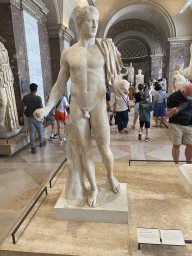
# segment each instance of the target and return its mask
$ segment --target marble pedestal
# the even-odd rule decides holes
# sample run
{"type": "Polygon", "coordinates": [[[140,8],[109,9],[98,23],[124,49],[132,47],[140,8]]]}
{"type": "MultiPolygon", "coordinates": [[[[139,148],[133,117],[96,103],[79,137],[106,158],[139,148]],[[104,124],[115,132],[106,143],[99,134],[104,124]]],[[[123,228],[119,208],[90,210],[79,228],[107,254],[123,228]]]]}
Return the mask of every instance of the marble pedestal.
{"type": "MultiPolygon", "coordinates": [[[[0,139],[0,156],[6,156],[14,154],[14,153],[23,148],[30,143],[30,135],[28,131],[28,127],[24,127],[20,133],[13,137],[7,140],[8,139],[0,139]]],[[[38,135],[36,131],[35,136],[35,138],[38,138],[38,135]]],[[[44,134],[46,130],[47,129],[43,129],[44,134]]]]}
{"type": "Polygon", "coordinates": [[[179,178],[187,193],[191,196],[192,196],[192,165],[190,164],[185,164],[179,167],[179,173],[178,171],[179,177],[179,178]]]}
{"type": "Polygon", "coordinates": [[[128,224],[128,210],[127,187],[127,183],[121,183],[121,194],[114,194],[105,183],[99,183],[98,186],[99,193],[97,199],[96,208],[89,207],[86,202],[86,195],[80,199],[76,200],[65,200],[65,191],[64,189],[54,208],[55,219],[58,220],[73,221],[90,222],[111,223],[128,224]]]}

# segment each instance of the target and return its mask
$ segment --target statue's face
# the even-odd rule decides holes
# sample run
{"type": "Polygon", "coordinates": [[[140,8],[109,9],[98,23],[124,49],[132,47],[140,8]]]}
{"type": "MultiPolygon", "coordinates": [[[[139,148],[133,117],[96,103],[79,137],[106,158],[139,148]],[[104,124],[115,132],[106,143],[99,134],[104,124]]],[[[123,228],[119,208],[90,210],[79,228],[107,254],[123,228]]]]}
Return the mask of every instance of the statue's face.
{"type": "Polygon", "coordinates": [[[93,12],[89,11],[85,14],[85,18],[81,28],[81,31],[86,38],[94,38],[96,35],[98,27],[99,18],[97,14],[93,12]]]}

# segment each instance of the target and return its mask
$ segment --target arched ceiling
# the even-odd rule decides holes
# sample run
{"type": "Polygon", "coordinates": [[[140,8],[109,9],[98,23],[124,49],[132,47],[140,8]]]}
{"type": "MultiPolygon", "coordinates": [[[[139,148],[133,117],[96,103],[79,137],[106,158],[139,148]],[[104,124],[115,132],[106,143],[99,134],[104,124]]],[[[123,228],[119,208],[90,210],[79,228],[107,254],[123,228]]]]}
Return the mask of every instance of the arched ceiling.
{"type": "Polygon", "coordinates": [[[123,40],[129,39],[132,37],[137,37],[146,41],[147,42],[150,49],[151,54],[161,54],[164,52],[163,47],[164,37],[158,32],[154,26],[149,23],[142,20],[136,19],[128,19],[126,20],[122,20],[118,22],[111,26],[106,36],[108,38],[112,38],[116,45],[118,45],[118,42],[123,38],[125,39],[123,40]]]}
{"type": "Polygon", "coordinates": [[[164,38],[175,37],[176,35],[175,27],[172,18],[164,8],[158,4],[152,1],[146,0],[145,1],[141,0],[132,0],[124,2],[123,3],[117,6],[107,15],[105,19],[102,23],[99,29],[99,37],[106,37],[106,36],[108,32],[111,27],[112,26],[121,21],[129,19],[138,19],[153,25],[158,32],[164,38]]]}

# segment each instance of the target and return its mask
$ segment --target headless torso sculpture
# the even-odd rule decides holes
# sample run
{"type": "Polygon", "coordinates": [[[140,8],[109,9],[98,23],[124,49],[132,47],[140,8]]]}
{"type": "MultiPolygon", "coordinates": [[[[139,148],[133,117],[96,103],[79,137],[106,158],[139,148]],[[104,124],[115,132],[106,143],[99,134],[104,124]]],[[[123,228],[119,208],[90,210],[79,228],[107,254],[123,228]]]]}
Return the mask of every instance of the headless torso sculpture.
{"type": "Polygon", "coordinates": [[[187,84],[187,80],[184,76],[182,71],[181,70],[181,65],[177,64],[176,66],[175,64],[175,68],[174,70],[172,79],[170,83],[170,92],[171,94],[176,91],[181,89],[183,85],[186,85],[187,84]]]}
{"type": "Polygon", "coordinates": [[[71,120],[67,132],[67,141],[72,142],[67,144],[68,156],[68,175],[65,193],[67,199],[76,199],[82,196],[86,192],[86,188],[84,184],[84,171],[89,181],[91,186],[87,198],[87,202],[89,206],[95,207],[98,192],[95,175],[95,167],[92,156],[91,129],[95,137],[97,145],[102,157],[103,162],[107,171],[107,182],[114,193],[120,193],[120,185],[113,174],[113,156],[110,147],[110,130],[106,107],[106,77],[108,87],[111,92],[121,97],[125,96],[123,92],[115,85],[122,67],[122,62],[118,51],[110,39],[96,39],[95,37],[97,32],[99,16],[98,10],[94,7],[83,7],[78,10],[76,19],[79,30],[79,41],[71,47],[64,50],[61,56],[61,67],[57,81],[52,90],[47,104],[45,108],[36,110],[34,115],[39,121],[50,112],[49,111],[56,105],[60,97],[64,92],[69,76],[71,77],[71,101],[70,106],[71,120]]]}
{"type": "Polygon", "coordinates": [[[0,42],[0,138],[5,138],[10,137],[17,134],[20,130],[16,105],[13,84],[13,77],[11,69],[9,64],[9,60],[8,53],[6,49],[3,44],[3,43],[0,42]]]}
{"type": "Polygon", "coordinates": [[[142,75],[142,70],[140,69],[139,68],[138,73],[135,77],[136,77],[136,81],[135,92],[138,92],[138,86],[139,84],[143,84],[144,82],[144,75],[142,75]]]}

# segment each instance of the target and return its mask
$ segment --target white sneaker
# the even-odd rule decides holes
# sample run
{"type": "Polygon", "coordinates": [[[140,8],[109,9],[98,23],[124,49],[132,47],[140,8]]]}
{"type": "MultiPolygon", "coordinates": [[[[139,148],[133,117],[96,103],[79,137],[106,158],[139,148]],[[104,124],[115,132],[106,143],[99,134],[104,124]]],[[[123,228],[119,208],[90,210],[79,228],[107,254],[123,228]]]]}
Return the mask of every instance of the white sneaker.
{"type": "Polygon", "coordinates": [[[64,138],[60,140],[60,144],[62,144],[66,142],[66,139],[64,138]]]}

